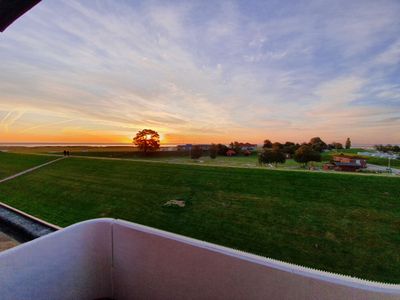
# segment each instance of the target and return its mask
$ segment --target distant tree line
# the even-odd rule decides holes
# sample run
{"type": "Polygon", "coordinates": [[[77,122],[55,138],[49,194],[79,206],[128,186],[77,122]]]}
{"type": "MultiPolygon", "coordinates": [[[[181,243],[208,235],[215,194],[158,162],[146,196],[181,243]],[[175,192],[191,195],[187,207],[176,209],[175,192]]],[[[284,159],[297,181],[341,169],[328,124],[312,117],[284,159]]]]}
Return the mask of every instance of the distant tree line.
{"type": "MultiPolygon", "coordinates": [[[[292,158],[297,162],[305,166],[312,161],[321,161],[321,154],[324,150],[339,149],[343,149],[343,144],[336,142],[329,144],[325,143],[320,137],[312,137],[309,142],[300,144],[288,141],[283,144],[278,142],[271,142],[268,138],[264,142],[262,151],[258,156],[258,160],[261,165],[268,164],[276,165],[285,163],[287,158],[292,158]]],[[[211,144],[206,151],[201,145],[192,145],[189,156],[193,159],[198,159],[208,152],[210,158],[215,159],[218,155],[223,156],[229,156],[242,155],[247,156],[253,154],[255,145],[234,141],[229,144],[229,146],[222,144],[211,144]]],[[[158,133],[150,129],[145,129],[138,132],[133,140],[134,144],[147,155],[148,152],[153,152],[159,149],[160,145],[160,138],[158,133]]],[[[376,149],[382,151],[386,152],[390,151],[399,152],[399,147],[388,145],[375,145],[376,149]]],[[[351,144],[350,138],[346,139],[345,145],[346,149],[351,149],[351,144]]]]}
{"type": "Polygon", "coordinates": [[[234,141],[229,144],[229,146],[220,143],[218,144],[211,144],[208,148],[208,150],[204,150],[201,146],[197,145],[193,145],[190,152],[191,159],[198,159],[204,155],[208,153],[210,158],[214,159],[218,156],[236,156],[240,155],[247,156],[251,155],[253,151],[248,150],[245,145],[250,145],[249,143],[245,143],[234,141]]]}
{"type": "Polygon", "coordinates": [[[398,145],[394,145],[394,146],[390,144],[385,145],[379,144],[381,145],[375,145],[374,148],[378,151],[385,152],[394,152],[399,153],[400,151],[400,147],[398,145]]]}
{"type": "MultiPolygon", "coordinates": [[[[343,145],[337,142],[333,142],[330,144],[325,143],[320,137],[312,137],[308,143],[303,143],[301,144],[288,141],[283,144],[276,142],[272,142],[268,139],[265,140],[263,146],[263,151],[259,155],[259,164],[275,164],[275,166],[280,163],[285,163],[287,158],[293,158],[297,162],[303,164],[305,167],[309,162],[314,161],[318,162],[321,161],[321,153],[325,150],[339,149],[343,149],[343,145]]],[[[351,143],[350,138],[347,138],[345,145],[346,149],[351,149],[351,143]]]]}
{"type": "Polygon", "coordinates": [[[274,164],[276,167],[278,163],[282,164],[286,162],[286,156],[284,152],[280,150],[276,149],[272,149],[270,150],[265,150],[261,153],[259,155],[259,162],[261,165],[266,164],[274,164]]]}
{"type": "Polygon", "coordinates": [[[247,156],[251,155],[253,151],[252,151],[248,149],[243,145],[251,145],[248,143],[244,143],[236,141],[232,142],[227,146],[223,144],[211,144],[211,148],[214,147],[217,154],[217,155],[224,156],[233,156],[242,155],[247,156]]]}

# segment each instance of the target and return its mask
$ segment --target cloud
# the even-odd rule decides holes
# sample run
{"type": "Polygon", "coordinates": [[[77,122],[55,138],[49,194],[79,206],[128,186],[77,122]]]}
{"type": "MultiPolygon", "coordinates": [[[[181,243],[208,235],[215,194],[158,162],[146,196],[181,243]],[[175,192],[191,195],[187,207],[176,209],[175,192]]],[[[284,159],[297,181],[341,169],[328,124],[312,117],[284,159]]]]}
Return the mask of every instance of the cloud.
{"type": "Polygon", "coordinates": [[[20,131],[19,133],[25,133],[31,131],[36,130],[40,128],[50,128],[57,125],[68,123],[74,121],[74,119],[68,119],[70,120],[65,120],[54,122],[47,122],[42,124],[31,126],[20,131]]]}
{"type": "Polygon", "coordinates": [[[391,65],[398,65],[400,62],[400,39],[387,46],[389,47],[386,49],[376,57],[376,63],[378,64],[391,65]]]}
{"type": "Polygon", "coordinates": [[[360,92],[362,88],[365,83],[364,79],[357,77],[352,76],[348,77],[338,78],[323,83],[318,86],[315,93],[318,99],[321,103],[317,112],[322,113],[326,111],[337,109],[341,105],[345,105],[350,103],[360,97],[360,92]]]}
{"type": "Polygon", "coordinates": [[[384,120],[396,120],[400,112],[398,77],[400,71],[398,38],[400,5],[395,1],[386,1],[382,4],[371,1],[308,2],[296,5],[272,2],[250,3],[227,1],[217,3],[141,1],[123,2],[48,1],[42,3],[3,33],[0,48],[0,109],[7,111],[24,111],[36,115],[27,121],[15,112],[5,119],[3,127],[11,131],[11,125],[20,124],[19,128],[46,129],[40,124],[55,124],[55,136],[63,127],[79,124],[73,131],[80,129],[119,135],[145,127],[151,127],[173,136],[208,135],[210,140],[236,134],[246,138],[254,135],[254,142],[273,132],[279,139],[279,133],[286,137],[292,131],[294,141],[304,139],[299,132],[317,132],[330,138],[353,129],[354,140],[361,139],[374,128],[376,143],[380,138],[379,131],[400,129],[398,123],[384,120]]]}
{"type": "Polygon", "coordinates": [[[2,119],[0,123],[0,128],[4,128],[2,129],[7,133],[8,133],[11,126],[16,122],[24,115],[25,111],[23,110],[19,111],[9,111],[2,119]]]}

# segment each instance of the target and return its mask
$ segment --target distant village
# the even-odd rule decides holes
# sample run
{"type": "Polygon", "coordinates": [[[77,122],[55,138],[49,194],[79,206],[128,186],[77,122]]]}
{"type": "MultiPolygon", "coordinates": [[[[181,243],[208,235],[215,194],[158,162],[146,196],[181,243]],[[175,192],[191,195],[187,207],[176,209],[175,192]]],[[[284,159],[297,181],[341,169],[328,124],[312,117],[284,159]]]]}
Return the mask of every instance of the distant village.
{"type": "MultiPolygon", "coordinates": [[[[176,151],[180,152],[193,153],[192,158],[195,159],[205,155],[209,155],[214,158],[218,155],[229,156],[243,156],[258,155],[259,163],[263,165],[275,165],[285,163],[286,159],[293,159],[306,167],[309,162],[321,162],[321,153],[328,153],[332,152],[329,161],[324,163],[321,170],[328,171],[357,172],[367,168],[368,157],[384,158],[389,159],[400,159],[400,147],[388,145],[375,145],[375,151],[360,151],[355,153],[349,150],[351,146],[350,138],[347,139],[344,147],[341,143],[335,142],[327,144],[318,137],[310,139],[310,142],[300,144],[291,142],[287,142],[283,144],[278,142],[273,143],[269,140],[265,140],[263,146],[246,142],[233,142],[228,145],[222,144],[182,144],[171,147],[167,147],[162,150],[167,151],[176,151]],[[213,156],[213,152],[217,153],[213,156]]],[[[313,168],[312,164],[309,168],[313,168]]]]}
{"type": "MultiPolygon", "coordinates": [[[[328,171],[357,172],[392,173],[392,169],[390,164],[390,160],[397,160],[400,153],[400,147],[397,145],[375,145],[375,151],[366,151],[366,149],[356,148],[352,148],[352,143],[349,137],[345,141],[344,146],[339,142],[326,143],[319,137],[312,137],[309,142],[297,143],[286,141],[285,143],[273,142],[266,138],[261,146],[247,142],[240,142],[236,141],[232,142],[228,145],[219,143],[217,144],[183,144],[167,147],[160,147],[160,139],[159,135],[156,131],[149,129],[144,129],[137,133],[133,141],[139,151],[145,156],[150,157],[190,158],[195,162],[205,162],[199,158],[208,156],[212,161],[219,156],[226,157],[254,157],[253,161],[258,161],[259,166],[271,167],[300,168],[311,170],[328,171]],[[373,159],[376,164],[372,168],[368,168],[367,159],[373,159]],[[389,162],[385,169],[386,160],[389,162]]],[[[400,169],[394,169],[395,173],[400,175],[400,169]]],[[[248,165],[252,160],[246,160],[248,165]]],[[[395,166],[399,166],[398,161],[395,166]]]]}

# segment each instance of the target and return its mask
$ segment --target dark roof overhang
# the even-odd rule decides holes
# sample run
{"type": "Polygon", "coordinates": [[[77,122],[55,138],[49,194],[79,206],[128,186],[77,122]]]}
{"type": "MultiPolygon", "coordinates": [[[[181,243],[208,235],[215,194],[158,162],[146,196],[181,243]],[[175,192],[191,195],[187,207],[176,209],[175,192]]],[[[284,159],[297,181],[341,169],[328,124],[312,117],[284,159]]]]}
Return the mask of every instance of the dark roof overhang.
{"type": "Polygon", "coordinates": [[[361,165],[356,163],[345,163],[339,162],[335,162],[333,163],[337,166],[341,166],[356,167],[361,167],[361,165]]]}
{"type": "Polygon", "coordinates": [[[17,19],[41,1],[42,0],[0,0],[0,32],[2,32],[11,24],[17,19]]]}

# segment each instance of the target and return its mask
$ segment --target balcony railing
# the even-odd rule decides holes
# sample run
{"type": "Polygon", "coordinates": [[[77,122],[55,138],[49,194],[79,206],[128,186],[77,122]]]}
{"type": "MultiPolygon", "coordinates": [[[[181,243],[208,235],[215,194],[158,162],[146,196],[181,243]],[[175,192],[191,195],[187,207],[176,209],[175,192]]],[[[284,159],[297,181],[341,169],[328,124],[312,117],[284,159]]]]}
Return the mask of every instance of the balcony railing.
{"type": "Polygon", "coordinates": [[[96,219],[73,225],[0,253],[0,291],[1,299],[96,299],[100,298],[121,299],[400,299],[400,285],[377,283],[315,270],[261,257],[155,229],[119,220],[109,219],[96,219]]]}

